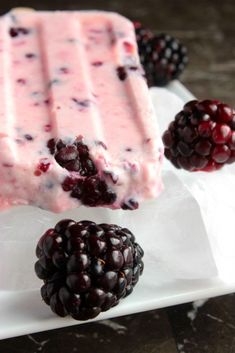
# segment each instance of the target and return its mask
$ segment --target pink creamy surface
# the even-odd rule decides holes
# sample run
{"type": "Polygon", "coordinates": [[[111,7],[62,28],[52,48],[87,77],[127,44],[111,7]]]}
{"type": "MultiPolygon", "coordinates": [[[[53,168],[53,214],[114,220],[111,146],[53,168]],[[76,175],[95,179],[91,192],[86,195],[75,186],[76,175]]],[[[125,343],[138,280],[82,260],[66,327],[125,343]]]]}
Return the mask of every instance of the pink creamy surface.
{"type": "Polygon", "coordinates": [[[117,195],[116,201],[108,207],[119,208],[122,203],[132,199],[139,201],[157,196],[162,188],[160,173],[162,157],[162,146],[151,104],[148,91],[139,62],[134,30],[131,22],[123,17],[113,13],[93,11],[69,12],[43,12],[16,10],[0,18],[0,199],[0,208],[6,208],[16,204],[29,204],[57,212],[80,206],[79,202],[62,189],[61,184],[70,172],[58,164],[47,148],[47,141],[52,138],[59,138],[71,144],[79,135],[89,148],[91,156],[98,170],[99,175],[117,195]],[[37,168],[42,160],[51,163],[47,171],[37,175],[37,168]],[[15,36],[9,35],[12,28],[22,28],[28,31],[15,36]],[[125,67],[126,76],[124,80],[118,78],[117,67],[125,67]]]}

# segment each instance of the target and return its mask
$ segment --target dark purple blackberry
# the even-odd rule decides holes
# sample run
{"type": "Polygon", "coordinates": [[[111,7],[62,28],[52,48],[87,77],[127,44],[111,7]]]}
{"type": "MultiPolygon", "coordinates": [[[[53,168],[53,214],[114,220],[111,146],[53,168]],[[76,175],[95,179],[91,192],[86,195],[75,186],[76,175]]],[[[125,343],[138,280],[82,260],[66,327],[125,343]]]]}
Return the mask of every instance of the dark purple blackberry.
{"type": "Polygon", "coordinates": [[[145,71],[146,77],[149,87],[156,86],[164,86],[174,79],[177,79],[183,71],[188,61],[187,51],[186,47],[173,37],[167,34],[163,34],[155,35],[150,31],[146,29],[139,23],[135,24],[136,35],[140,58],[141,63],[145,71]]]}
{"type": "Polygon", "coordinates": [[[103,311],[105,311],[118,304],[119,300],[125,297],[131,293],[139,278],[143,271],[143,262],[142,260],[144,253],[142,249],[135,241],[134,235],[127,229],[111,224],[99,224],[89,221],[84,221],[76,222],[69,219],[65,219],[56,224],[55,228],[49,229],[40,239],[37,245],[36,252],[38,259],[35,265],[35,270],[38,277],[44,281],[41,291],[41,295],[46,304],[50,305],[52,311],[61,316],[71,315],[75,320],[85,320],[93,318],[103,311]]]}
{"type": "Polygon", "coordinates": [[[99,206],[113,204],[116,199],[116,195],[107,185],[105,181],[96,176],[83,179],[79,179],[76,184],[72,189],[71,196],[80,200],[84,205],[91,206],[99,206]]]}
{"type": "Polygon", "coordinates": [[[207,100],[201,101],[193,100],[184,105],[183,110],[177,114],[174,121],[170,123],[168,128],[163,135],[163,142],[165,146],[165,157],[170,160],[175,167],[185,169],[191,171],[213,171],[219,169],[226,163],[231,163],[235,161],[235,110],[217,100],[207,100]]]}
{"type": "Polygon", "coordinates": [[[20,35],[28,35],[30,32],[30,30],[26,28],[22,27],[12,27],[9,29],[9,33],[11,37],[16,37],[20,35]]]}
{"type": "Polygon", "coordinates": [[[56,141],[55,139],[50,139],[47,144],[51,154],[53,154],[58,164],[69,171],[73,171],[78,172],[83,176],[91,176],[97,174],[97,170],[94,163],[91,158],[89,154],[89,149],[85,144],[80,141],[76,141],[72,144],[67,144],[61,140],[56,141]]]}
{"type": "Polygon", "coordinates": [[[79,176],[74,177],[74,173],[64,179],[62,186],[63,190],[71,193],[71,196],[80,200],[82,204],[93,207],[97,206],[110,205],[114,203],[116,199],[116,195],[108,186],[105,181],[100,179],[97,175],[97,170],[95,165],[90,156],[88,146],[81,141],[76,141],[72,144],[67,144],[61,140],[50,139],[47,144],[47,146],[53,156],[54,155],[55,159],[59,165],[71,172],[78,172],[79,176]]]}
{"type": "Polygon", "coordinates": [[[122,81],[124,81],[127,77],[127,72],[125,67],[124,66],[121,66],[117,67],[117,72],[118,78],[122,81]]]}

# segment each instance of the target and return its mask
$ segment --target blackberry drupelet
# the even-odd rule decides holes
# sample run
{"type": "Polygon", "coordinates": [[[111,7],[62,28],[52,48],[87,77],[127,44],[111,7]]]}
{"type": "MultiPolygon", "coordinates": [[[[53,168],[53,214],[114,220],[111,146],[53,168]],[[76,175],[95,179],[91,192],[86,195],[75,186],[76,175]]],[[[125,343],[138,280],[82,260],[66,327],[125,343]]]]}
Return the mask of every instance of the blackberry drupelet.
{"type": "Polygon", "coordinates": [[[139,52],[141,63],[145,71],[147,82],[149,87],[156,86],[165,86],[172,80],[178,78],[184,70],[188,61],[187,50],[185,46],[181,44],[178,40],[171,36],[163,33],[155,36],[150,30],[144,28],[139,22],[135,23],[134,22],[139,52]]]}
{"type": "Polygon", "coordinates": [[[207,100],[201,101],[193,100],[184,105],[183,110],[177,114],[174,121],[170,123],[168,128],[163,135],[163,142],[165,146],[165,157],[170,160],[175,167],[185,169],[191,171],[213,171],[221,168],[224,164],[228,164],[235,161],[235,110],[217,100],[207,100]]]}
{"type": "Polygon", "coordinates": [[[100,312],[105,311],[118,304],[119,300],[125,297],[131,293],[139,278],[143,271],[143,262],[142,260],[144,253],[142,249],[135,241],[134,235],[127,229],[111,224],[99,224],[89,221],[84,221],[76,222],[69,219],[65,219],[56,224],[55,228],[47,230],[45,234],[40,238],[36,249],[36,253],[38,260],[35,265],[35,270],[38,277],[44,281],[41,291],[41,295],[46,304],[50,305],[52,311],[62,317],[70,315],[77,320],[86,320],[96,317],[100,312]]]}

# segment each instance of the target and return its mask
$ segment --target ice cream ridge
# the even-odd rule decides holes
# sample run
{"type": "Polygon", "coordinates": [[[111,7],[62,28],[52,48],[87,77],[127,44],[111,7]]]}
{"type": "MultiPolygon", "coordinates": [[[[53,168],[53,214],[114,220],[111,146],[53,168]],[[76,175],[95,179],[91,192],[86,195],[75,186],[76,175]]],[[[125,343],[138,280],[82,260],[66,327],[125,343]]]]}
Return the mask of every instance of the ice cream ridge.
{"type": "Polygon", "coordinates": [[[0,209],[5,209],[15,205],[31,205],[55,212],[60,212],[83,205],[108,207],[114,209],[135,209],[141,201],[158,196],[162,186],[160,174],[163,154],[161,140],[142,69],[140,64],[133,25],[129,20],[115,13],[99,11],[72,11],[40,12],[23,9],[15,9],[0,18],[0,209]]]}

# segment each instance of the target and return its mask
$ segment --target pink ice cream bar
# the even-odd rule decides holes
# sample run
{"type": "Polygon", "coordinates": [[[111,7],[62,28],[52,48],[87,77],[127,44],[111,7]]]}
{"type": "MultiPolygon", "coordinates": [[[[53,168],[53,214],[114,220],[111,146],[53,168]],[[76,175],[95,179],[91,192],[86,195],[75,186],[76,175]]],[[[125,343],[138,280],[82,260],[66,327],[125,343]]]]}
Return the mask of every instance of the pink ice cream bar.
{"type": "Polygon", "coordinates": [[[82,205],[129,209],[136,209],[140,201],[157,197],[162,188],[160,173],[162,161],[162,144],[139,59],[133,25],[130,21],[115,13],[93,11],[57,12],[35,12],[21,9],[12,11],[0,18],[0,209],[22,204],[32,205],[55,212],[59,212],[82,205]]]}

